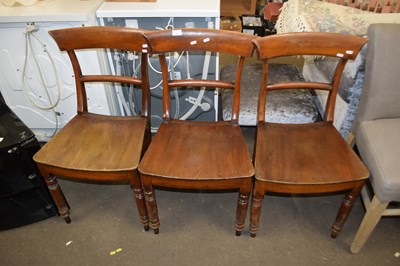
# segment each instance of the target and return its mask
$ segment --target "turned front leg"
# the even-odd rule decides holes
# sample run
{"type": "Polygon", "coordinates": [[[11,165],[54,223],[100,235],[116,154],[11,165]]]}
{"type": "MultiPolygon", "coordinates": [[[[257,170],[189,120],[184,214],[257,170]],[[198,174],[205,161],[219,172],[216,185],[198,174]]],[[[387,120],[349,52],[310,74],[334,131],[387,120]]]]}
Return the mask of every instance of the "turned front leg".
{"type": "Polygon", "coordinates": [[[247,179],[249,180],[244,180],[241,188],[240,188],[237,205],[237,209],[235,226],[236,236],[240,236],[242,231],[243,231],[245,225],[245,221],[248,207],[250,193],[251,187],[251,179],[247,179]]]}
{"type": "Polygon", "coordinates": [[[138,172],[136,171],[128,174],[130,175],[128,176],[129,182],[134,194],[134,197],[142,225],[143,224],[145,231],[149,231],[149,218],[147,214],[145,199],[143,191],[138,172]]]}
{"type": "Polygon", "coordinates": [[[250,225],[249,229],[251,236],[251,237],[255,237],[259,229],[260,217],[261,213],[261,209],[265,191],[262,189],[262,185],[260,182],[259,184],[257,180],[255,182],[251,203],[250,218],[250,225]]]}
{"type": "Polygon", "coordinates": [[[58,181],[55,175],[47,173],[43,171],[41,171],[42,175],[43,176],[47,186],[54,201],[58,209],[60,216],[63,217],[67,224],[71,222],[69,208],[64,196],[64,195],[58,183],[58,181]]]}
{"type": "Polygon", "coordinates": [[[348,193],[347,193],[342,203],[334,223],[331,230],[331,237],[334,239],[341,230],[350,212],[353,207],[356,200],[360,193],[363,186],[365,182],[362,182],[358,184],[348,193]]]}
{"type": "Polygon", "coordinates": [[[160,220],[159,222],[158,212],[155,194],[154,189],[151,182],[151,178],[146,178],[146,177],[142,175],[142,181],[145,199],[148,214],[150,222],[150,226],[153,230],[155,234],[159,233],[160,220]]]}
{"type": "Polygon", "coordinates": [[[251,208],[250,225],[249,229],[251,236],[251,237],[255,237],[259,229],[260,216],[261,212],[262,203],[264,196],[265,195],[259,195],[253,194],[251,204],[251,208]]]}

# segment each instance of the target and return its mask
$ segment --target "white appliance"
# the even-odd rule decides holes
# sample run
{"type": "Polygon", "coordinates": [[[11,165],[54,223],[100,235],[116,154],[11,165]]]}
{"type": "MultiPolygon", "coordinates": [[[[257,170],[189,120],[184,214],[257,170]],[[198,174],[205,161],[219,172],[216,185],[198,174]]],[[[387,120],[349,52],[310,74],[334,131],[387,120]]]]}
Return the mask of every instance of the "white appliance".
{"type": "MultiPolygon", "coordinates": [[[[98,24],[94,13],[104,0],[45,0],[39,1],[30,6],[15,5],[11,7],[3,6],[0,2],[0,64],[0,90],[7,104],[35,134],[39,140],[45,141],[52,137],[55,132],[66,124],[76,113],[75,81],[69,59],[65,52],[61,53],[54,41],[48,33],[49,30],[62,28],[88,26],[98,24]]],[[[119,111],[113,105],[113,96],[105,85],[93,84],[87,88],[89,111],[104,114],[113,114],[119,111]]],[[[83,73],[99,73],[104,72],[104,65],[101,58],[101,53],[97,51],[91,51],[87,53],[78,55],[83,64],[83,73]]]]}
{"type": "MultiPolygon", "coordinates": [[[[220,0],[205,0],[201,1],[193,0],[158,0],[154,2],[104,2],[96,12],[100,25],[111,26],[123,26],[151,30],[177,28],[219,28],[220,10],[220,0]]],[[[218,107],[218,91],[204,91],[199,93],[199,90],[187,91],[177,90],[171,96],[171,113],[175,118],[204,121],[216,120],[218,107]]],[[[218,54],[208,54],[184,53],[171,55],[169,59],[172,65],[171,77],[194,77],[206,79],[218,78],[218,54]]],[[[162,90],[160,69],[157,57],[152,57],[148,60],[150,65],[149,73],[151,92],[151,119],[152,131],[155,132],[162,120],[162,90]]],[[[130,75],[134,74],[136,66],[132,66],[132,61],[126,53],[114,53],[108,53],[108,59],[111,71],[121,72],[130,75]]],[[[122,114],[136,111],[129,108],[133,102],[140,106],[140,95],[130,92],[128,96],[123,88],[116,88],[122,114]]]]}

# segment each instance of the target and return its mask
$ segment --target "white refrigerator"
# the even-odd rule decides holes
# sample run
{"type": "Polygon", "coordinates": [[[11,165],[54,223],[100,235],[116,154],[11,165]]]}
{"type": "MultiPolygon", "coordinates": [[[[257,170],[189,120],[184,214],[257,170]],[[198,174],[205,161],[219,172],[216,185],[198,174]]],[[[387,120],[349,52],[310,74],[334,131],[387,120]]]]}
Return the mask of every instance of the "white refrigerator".
{"type": "MultiPolygon", "coordinates": [[[[7,104],[35,134],[40,141],[47,141],[76,114],[75,81],[69,59],[65,52],[60,52],[55,42],[48,33],[49,30],[62,28],[98,25],[95,13],[98,7],[102,4],[103,0],[46,0],[38,2],[30,6],[15,5],[10,7],[0,4],[0,66],[0,91],[7,104]]],[[[89,110],[96,113],[105,114],[115,114],[119,112],[115,96],[108,88],[101,84],[92,84],[87,87],[89,110]]],[[[92,50],[79,55],[84,73],[104,73],[106,65],[103,60],[104,52],[92,50]]]]}

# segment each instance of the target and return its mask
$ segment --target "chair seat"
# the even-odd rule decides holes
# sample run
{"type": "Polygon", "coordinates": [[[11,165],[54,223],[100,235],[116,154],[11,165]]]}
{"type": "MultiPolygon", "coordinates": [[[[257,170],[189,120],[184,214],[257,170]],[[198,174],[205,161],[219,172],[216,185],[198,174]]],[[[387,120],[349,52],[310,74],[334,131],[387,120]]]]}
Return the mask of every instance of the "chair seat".
{"type": "Polygon", "coordinates": [[[383,202],[400,201],[400,166],[399,162],[400,154],[400,118],[395,118],[391,119],[380,119],[361,123],[357,132],[356,137],[357,146],[363,159],[368,166],[371,172],[371,176],[370,180],[376,196],[383,202]]]}
{"type": "Polygon", "coordinates": [[[104,172],[132,170],[137,169],[141,154],[146,124],[146,119],[139,117],[116,117],[92,114],[78,114],[33,157],[37,163],[64,169],[83,171],[97,171],[104,172]]]}
{"type": "Polygon", "coordinates": [[[320,122],[312,124],[293,124],[289,125],[269,123],[265,123],[259,124],[257,134],[256,158],[255,162],[256,180],[279,183],[285,183],[289,185],[322,185],[352,182],[368,178],[368,171],[357,156],[343,139],[331,123],[320,122]]]}
{"type": "Polygon", "coordinates": [[[152,144],[147,151],[139,166],[139,171],[143,174],[175,179],[200,180],[212,180],[249,177],[254,175],[254,170],[252,166],[250,156],[246,146],[239,126],[235,126],[228,122],[187,122],[174,120],[162,123],[156,135],[152,140],[152,144]]]}
{"type": "MultiPolygon", "coordinates": [[[[313,99],[309,90],[283,90],[279,91],[268,91],[266,114],[267,121],[277,123],[293,123],[298,124],[315,122],[318,117],[318,112],[316,107],[313,103],[313,99]]],[[[260,81],[262,69],[262,64],[254,64],[250,65],[245,65],[243,69],[243,75],[241,83],[241,91],[239,120],[239,124],[243,126],[255,126],[257,123],[257,104],[255,104],[258,100],[259,95],[260,81]]],[[[301,70],[295,66],[287,64],[271,64],[269,67],[269,83],[274,83],[286,81],[304,81],[301,70]]],[[[231,119],[233,95],[231,90],[223,90],[221,95],[222,103],[222,114],[223,120],[227,121],[231,119]]],[[[228,65],[221,69],[221,79],[226,80],[234,81],[236,70],[236,65],[228,65]]]]}

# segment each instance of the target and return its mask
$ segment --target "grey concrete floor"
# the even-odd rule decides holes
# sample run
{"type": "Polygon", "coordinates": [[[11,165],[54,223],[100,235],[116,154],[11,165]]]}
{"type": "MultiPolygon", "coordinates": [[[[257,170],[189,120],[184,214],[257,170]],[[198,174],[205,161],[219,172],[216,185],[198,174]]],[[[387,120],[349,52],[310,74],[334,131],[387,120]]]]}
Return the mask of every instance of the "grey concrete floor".
{"type": "MultiPolygon", "coordinates": [[[[212,193],[156,190],[161,225],[159,235],[155,235],[152,231],[145,232],[140,224],[131,191],[128,185],[103,185],[85,184],[61,180],[60,183],[71,206],[72,223],[66,224],[61,217],[54,217],[37,223],[14,229],[0,232],[0,265],[172,265],[400,265],[400,257],[395,256],[395,252],[400,252],[400,218],[390,217],[382,219],[359,255],[350,255],[349,248],[364,213],[362,202],[358,200],[342,231],[335,240],[330,237],[330,229],[343,196],[337,195],[306,197],[277,196],[266,195],[263,204],[260,230],[256,238],[251,238],[248,232],[249,220],[247,216],[246,228],[240,237],[235,236],[234,226],[237,192],[212,193]],[[118,249],[122,249],[113,256],[109,253],[118,249]]],[[[253,129],[244,129],[250,148],[252,144],[253,129]]]]}

